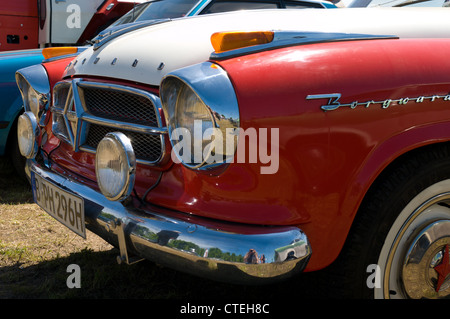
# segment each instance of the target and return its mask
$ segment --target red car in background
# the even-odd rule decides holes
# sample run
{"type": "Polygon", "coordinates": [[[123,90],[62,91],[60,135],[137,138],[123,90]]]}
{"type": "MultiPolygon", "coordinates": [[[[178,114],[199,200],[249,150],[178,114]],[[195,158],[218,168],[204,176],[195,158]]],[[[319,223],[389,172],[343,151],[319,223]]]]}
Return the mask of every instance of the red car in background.
{"type": "Polygon", "coordinates": [[[0,51],[31,49],[47,46],[62,45],[82,45],[87,40],[91,40],[96,34],[133,8],[134,4],[144,1],[98,0],[17,0],[15,1],[3,1],[0,7],[1,28],[0,33],[0,51]]]}

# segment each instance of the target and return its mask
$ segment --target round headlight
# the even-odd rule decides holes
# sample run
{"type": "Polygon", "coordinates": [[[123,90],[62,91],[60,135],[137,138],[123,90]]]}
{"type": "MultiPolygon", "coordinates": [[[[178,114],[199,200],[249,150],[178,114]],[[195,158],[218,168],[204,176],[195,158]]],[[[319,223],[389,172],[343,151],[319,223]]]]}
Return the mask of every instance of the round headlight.
{"type": "Polygon", "coordinates": [[[38,117],[39,113],[39,107],[40,109],[39,101],[40,99],[38,94],[30,87],[28,87],[27,98],[28,106],[30,111],[37,117],[38,117]]]}
{"type": "Polygon", "coordinates": [[[36,138],[39,134],[39,127],[36,118],[32,112],[26,112],[20,116],[18,120],[17,132],[18,140],[18,144],[20,152],[24,157],[29,158],[33,158],[37,155],[38,146],[36,138]]]}
{"type": "Polygon", "coordinates": [[[162,81],[160,87],[161,102],[167,125],[169,136],[172,146],[172,159],[191,169],[207,169],[219,166],[232,161],[236,152],[237,146],[239,123],[239,110],[235,92],[227,73],[217,65],[208,62],[195,65],[178,70],[165,76],[162,81]]]}
{"type": "Polygon", "coordinates": [[[136,158],[130,141],[128,137],[122,133],[108,133],[100,142],[97,148],[95,166],[96,164],[96,174],[98,185],[103,195],[110,200],[122,200],[129,196],[134,186],[136,163],[136,158]]]}
{"type": "Polygon", "coordinates": [[[185,164],[194,168],[203,164],[207,159],[209,152],[208,148],[211,148],[211,133],[214,126],[214,122],[211,114],[204,103],[199,98],[189,86],[183,85],[179,92],[175,109],[175,127],[187,129],[193,145],[188,147],[191,147],[190,158],[183,156],[185,164]]]}

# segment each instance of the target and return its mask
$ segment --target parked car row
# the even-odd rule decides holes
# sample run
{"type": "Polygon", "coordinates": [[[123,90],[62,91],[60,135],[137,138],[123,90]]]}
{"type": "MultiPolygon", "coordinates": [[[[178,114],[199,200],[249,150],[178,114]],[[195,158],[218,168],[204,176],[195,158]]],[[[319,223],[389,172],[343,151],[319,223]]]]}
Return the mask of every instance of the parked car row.
{"type": "MultiPolygon", "coordinates": [[[[444,8],[348,8],[332,10],[257,10],[215,13],[183,18],[144,18],[147,5],[140,6],[141,11],[132,11],[116,23],[93,39],[92,43],[71,55],[64,54],[19,70],[15,78],[23,99],[24,111],[17,120],[18,149],[26,161],[25,172],[31,184],[35,202],[46,212],[84,239],[87,228],[119,249],[118,262],[129,264],[144,258],[201,277],[237,283],[271,283],[285,280],[303,272],[324,271],[321,284],[341,297],[372,298],[448,298],[450,291],[449,266],[450,222],[450,147],[449,80],[450,16],[444,8]]],[[[57,47],[44,50],[49,57],[60,54],[57,47]]],[[[208,8],[209,4],[201,3],[198,12],[208,8]]]]}

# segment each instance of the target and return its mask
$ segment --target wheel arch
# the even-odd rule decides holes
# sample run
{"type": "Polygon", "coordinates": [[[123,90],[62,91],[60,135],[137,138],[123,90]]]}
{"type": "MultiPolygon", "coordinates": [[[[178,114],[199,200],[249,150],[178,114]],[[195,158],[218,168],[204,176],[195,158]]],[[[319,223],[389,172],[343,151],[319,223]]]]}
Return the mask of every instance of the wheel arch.
{"type": "MultiPolygon", "coordinates": [[[[389,230],[396,218],[397,207],[405,205],[419,193],[430,186],[426,181],[416,184],[412,187],[406,187],[405,181],[411,181],[412,172],[417,171],[420,176],[424,176],[425,171],[433,180],[450,179],[450,139],[447,135],[449,124],[443,124],[433,132],[433,126],[421,128],[414,132],[406,132],[380,145],[379,149],[374,151],[370,160],[378,160],[378,165],[373,165],[372,169],[367,168],[365,173],[369,176],[366,189],[361,194],[361,198],[352,217],[345,239],[336,257],[322,273],[320,280],[338,282],[340,287],[335,287],[336,293],[343,296],[347,293],[351,296],[369,297],[374,292],[365,285],[370,275],[368,266],[378,265],[378,260],[372,257],[383,247],[384,242],[383,235],[384,231],[389,230]],[[441,166],[434,166],[426,167],[426,163],[438,163],[438,159],[441,166]],[[390,200],[386,199],[386,194],[394,194],[390,200]],[[352,292],[348,292],[344,287],[353,287],[352,292]],[[372,175],[367,173],[372,170],[372,175]],[[355,282],[360,282],[356,287],[355,282]],[[384,161],[379,160],[384,157],[384,161]],[[392,214],[388,214],[392,209],[392,214]]],[[[360,176],[364,173],[361,169],[360,176]]]]}
{"type": "MultiPolygon", "coordinates": [[[[376,188],[378,184],[388,176],[393,169],[402,163],[410,160],[415,157],[418,153],[431,151],[433,149],[445,148],[446,147],[450,149],[450,123],[441,123],[417,127],[403,132],[392,137],[379,144],[370,154],[355,177],[351,188],[347,192],[343,206],[344,210],[348,206],[352,219],[357,215],[365,199],[370,195],[372,190],[376,188]],[[348,194],[358,194],[358,199],[356,202],[353,196],[353,208],[351,202],[351,196],[348,194]]],[[[449,163],[450,161],[450,152],[449,154],[449,163]]]]}

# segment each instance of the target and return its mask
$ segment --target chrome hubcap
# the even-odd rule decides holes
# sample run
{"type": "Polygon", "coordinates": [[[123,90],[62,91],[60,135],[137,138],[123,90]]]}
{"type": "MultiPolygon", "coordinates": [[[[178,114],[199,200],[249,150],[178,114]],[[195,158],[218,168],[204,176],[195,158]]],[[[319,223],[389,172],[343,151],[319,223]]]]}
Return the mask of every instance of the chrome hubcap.
{"type": "Polygon", "coordinates": [[[450,237],[450,194],[446,190],[450,189],[450,179],[433,185],[415,197],[398,216],[390,231],[380,254],[379,262],[381,273],[381,287],[375,290],[375,298],[402,298],[425,299],[450,298],[450,263],[449,259],[450,237]]]}
{"type": "Polygon", "coordinates": [[[450,281],[448,277],[450,270],[448,255],[448,246],[450,243],[450,220],[438,220],[427,225],[412,242],[407,252],[402,271],[402,279],[405,291],[408,296],[415,299],[424,298],[442,298],[450,295],[450,281]]]}

